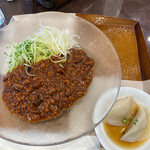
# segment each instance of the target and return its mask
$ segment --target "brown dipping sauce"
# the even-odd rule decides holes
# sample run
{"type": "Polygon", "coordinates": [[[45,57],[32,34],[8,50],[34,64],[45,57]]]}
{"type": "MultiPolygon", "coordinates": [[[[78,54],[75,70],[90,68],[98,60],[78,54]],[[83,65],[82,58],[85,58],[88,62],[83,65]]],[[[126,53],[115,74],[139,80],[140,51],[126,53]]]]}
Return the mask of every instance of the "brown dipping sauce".
{"type": "MultiPolygon", "coordinates": [[[[31,65],[35,68],[28,67],[28,72],[32,75],[36,74],[36,76],[30,76],[25,72],[25,65],[19,66],[10,73],[7,73],[3,80],[4,84],[3,92],[2,96],[5,103],[10,112],[19,116],[30,122],[36,122],[45,120],[50,119],[56,117],[61,114],[63,110],[67,110],[78,101],[79,98],[83,97],[86,93],[89,86],[93,78],[93,72],[94,60],[88,56],[84,51],[80,50],[71,49],[71,53],[67,57],[67,61],[64,63],[54,63],[49,59],[43,60],[34,65],[31,65]]],[[[57,60],[57,58],[53,57],[52,60],[57,60]]]]}
{"type": "Polygon", "coordinates": [[[117,126],[113,126],[106,123],[103,123],[103,124],[105,131],[110,139],[117,145],[124,148],[137,148],[143,145],[146,141],[130,142],[132,143],[128,142],[125,142],[120,140],[120,139],[122,136],[122,132],[126,130],[127,127],[125,126],[126,127],[117,126]]]}

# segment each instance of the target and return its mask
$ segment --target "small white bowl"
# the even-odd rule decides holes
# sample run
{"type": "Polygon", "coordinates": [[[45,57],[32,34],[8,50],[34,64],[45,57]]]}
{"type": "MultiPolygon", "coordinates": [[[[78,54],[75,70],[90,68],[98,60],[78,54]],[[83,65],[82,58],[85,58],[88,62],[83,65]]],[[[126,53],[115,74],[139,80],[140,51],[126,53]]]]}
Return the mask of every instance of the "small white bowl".
{"type": "MultiPolygon", "coordinates": [[[[121,87],[120,90],[118,97],[119,98],[120,98],[131,95],[132,96],[134,97],[135,101],[139,104],[145,105],[146,107],[150,109],[150,95],[142,91],[135,88],[127,87],[121,87]]],[[[119,146],[112,142],[110,138],[107,135],[104,129],[103,123],[100,124],[100,125],[95,128],[95,131],[98,138],[100,142],[106,150],[127,150],[127,148],[123,148],[119,146]]],[[[138,148],[135,149],[137,150],[149,150],[150,148],[150,138],[148,141],[143,144],[143,145],[138,148]]],[[[109,91],[108,93],[110,97],[111,93],[111,92],[109,91]]],[[[99,111],[97,110],[99,109],[95,110],[95,111],[99,111]]],[[[97,106],[96,108],[98,108],[97,106]]]]}

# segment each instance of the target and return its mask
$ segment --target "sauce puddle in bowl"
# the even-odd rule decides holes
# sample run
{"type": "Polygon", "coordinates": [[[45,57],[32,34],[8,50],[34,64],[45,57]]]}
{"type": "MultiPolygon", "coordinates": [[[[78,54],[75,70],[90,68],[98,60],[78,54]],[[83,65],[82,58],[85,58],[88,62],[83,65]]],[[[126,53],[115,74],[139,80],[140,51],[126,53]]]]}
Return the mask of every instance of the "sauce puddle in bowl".
{"type": "MultiPolygon", "coordinates": [[[[122,136],[126,133],[128,128],[129,128],[130,123],[127,123],[126,126],[116,126],[105,123],[103,123],[104,129],[107,134],[112,141],[119,146],[125,148],[137,148],[143,145],[147,140],[140,141],[136,142],[127,142],[120,140],[122,136]]],[[[138,111],[139,107],[139,105],[136,105],[136,108],[134,116],[133,114],[129,121],[130,122],[132,121],[138,111]]]]}
{"type": "Polygon", "coordinates": [[[103,123],[103,124],[105,131],[111,140],[116,144],[121,147],[126,148],[137,148],[143,145],[147,140],[143,141],[133,142],[125,142],[120,140],[120,139],[122,135],[122,131],[123,133],[124,129],[125,131],[128,125],[124,127],[118,126],[113,126],[106,123],[103,123]]]}

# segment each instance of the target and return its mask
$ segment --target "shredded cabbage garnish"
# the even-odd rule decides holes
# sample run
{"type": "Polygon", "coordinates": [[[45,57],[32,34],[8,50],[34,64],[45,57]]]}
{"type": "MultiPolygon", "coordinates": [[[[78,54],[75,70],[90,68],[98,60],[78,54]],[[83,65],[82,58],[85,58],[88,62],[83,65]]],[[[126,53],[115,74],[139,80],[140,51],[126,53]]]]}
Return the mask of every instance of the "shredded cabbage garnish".
{"type": "Polygon", "coordinates": [[[43,26],[39,29],[39,32],[35,33],[30,37],[27,37],[27,39],[21,43],[12,43],[11,42],[12,46],[7,47],[11,52],[9,56],[7,53],[3,53],[7,55],[7,71],[10,72],[19,65],[26,64],[31,65],[36,63],[44,59],[50,58],[54,63],[63,63],[65,62],[67,58],[67,54],[71,53],[70,52],[69,50],[74,47],[79,47],[77,42],[74,40],[74,36],[80,38],[76,35],[69,35],[67,29],[63,29],[61,32],[58,28],[53,27],[43,26]],[[59,61],[53,61],[50,56],[54,56],[59,58],[59,61]]]}

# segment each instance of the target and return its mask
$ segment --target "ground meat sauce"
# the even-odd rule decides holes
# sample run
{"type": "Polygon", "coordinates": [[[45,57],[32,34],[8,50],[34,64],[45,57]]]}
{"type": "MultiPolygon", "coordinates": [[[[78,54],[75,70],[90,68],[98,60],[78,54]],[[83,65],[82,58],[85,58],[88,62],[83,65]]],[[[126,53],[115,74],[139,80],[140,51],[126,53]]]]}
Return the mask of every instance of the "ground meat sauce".
{"type": "MultiPolygon", "coordinates": [[[[84,51],[72,49],[70,54],[68,54],[66,63],[54,63],[49,59],[43,60],[32,66],[35,68],[28,67],[27,71],[32,75],[37,75],[35,76],[30,76],[25,72],[25,65],[19,66],[10,73],[7,73],[3,80],[4,84],[3,95],[3,100],[10,112],[19,116],[31,122],[36,122],[45,120],[50,119],[56,117],[61,114],[62,110],[68,109],[77,102],[79,98],[83,97],[87,93],[87,89],[91,82],[93,77],[93,72],[94,60],[87,56],[87,55],[84,51]]],[[[51,59],[55,60],[55,56],[51,59]]]]}

